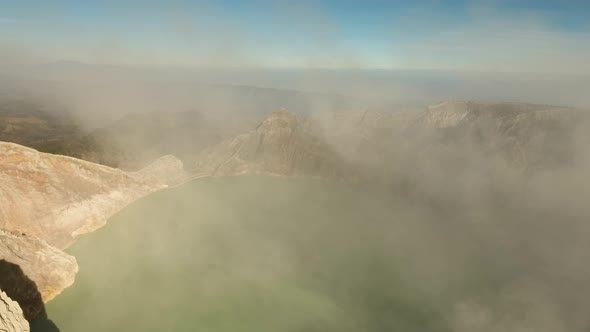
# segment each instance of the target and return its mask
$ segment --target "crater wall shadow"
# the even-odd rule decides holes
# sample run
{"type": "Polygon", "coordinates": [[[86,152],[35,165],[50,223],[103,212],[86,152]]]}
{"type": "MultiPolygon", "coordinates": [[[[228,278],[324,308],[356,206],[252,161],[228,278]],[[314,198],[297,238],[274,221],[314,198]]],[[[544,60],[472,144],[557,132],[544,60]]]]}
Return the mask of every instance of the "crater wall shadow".
{"type": "Polygon", "coordinates": [[[9,262],[4,259],[0,259],[0,289],[4,291],[10,298],[18,303],[23,311],[25,319],[29,322],[32,332],[60,332],[59,328],[49,319],[40,293],[36,285],[22,270],[19,265],[9,262]]]}

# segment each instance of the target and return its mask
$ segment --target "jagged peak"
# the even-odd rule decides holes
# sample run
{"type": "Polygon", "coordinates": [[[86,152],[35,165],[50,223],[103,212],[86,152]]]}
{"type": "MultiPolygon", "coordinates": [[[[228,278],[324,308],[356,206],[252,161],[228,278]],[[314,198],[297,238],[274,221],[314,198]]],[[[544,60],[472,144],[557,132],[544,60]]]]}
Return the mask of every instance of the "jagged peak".
{"type": "Polygon", "coordinates": [[[299,124],[297,116],[283,108],[283,109],[271,113],[262,121],[258,127],[259,131],[261,128],[262,130],[276,128],[288,128],[295,129],[299,124]]]}

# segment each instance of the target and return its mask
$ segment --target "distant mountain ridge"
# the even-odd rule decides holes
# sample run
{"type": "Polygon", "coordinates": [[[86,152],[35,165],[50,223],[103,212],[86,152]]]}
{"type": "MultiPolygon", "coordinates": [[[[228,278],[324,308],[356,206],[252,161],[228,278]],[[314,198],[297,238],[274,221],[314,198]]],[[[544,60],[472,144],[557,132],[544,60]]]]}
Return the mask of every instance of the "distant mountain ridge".
{"type": "MultiPolygon", "coordinates": [[[[590,161],[585,150],[590,142],[587,112],[571,108],[542,105],[453,101],[441,103],[424,109],[395,112],[325,112],[302,116],[283,110],[271,113],[254,128],[229,138],[215,132],[211,137],[207,132],[191,135],[188,131],[193,123],[203,129],[224,123],[203,121],[199,116],[181,130],[186,114],[180,114],[178,118],[147,119],[140,115],[103,133],[106,137],[119,135],[124,144],[126,140],[124,133],[141,140],[162,125],[168,138],[184,133],[185,163],[172,156],[165,156],[138,172],[129,172],[70,157],[43,153],[17,144],[0,142],[0,229],[0,259],[16,262],[37,285],[43,301],[48,301],[72,283],[78,268],[75,259],[63,252],[77,237],[103,226],[108,218],[128,204],[152,192],[202,176],[232,176],[254,174],[277,176],[308,176],[364,183],[378,183],[393,188],[408,197],[427,201],[441,213],[455,210],[463,204],[477,204],[483,201],[497,202],[500,207],[517,208],[521,202],[504,203],[506,191],[520,191],[519,187],[536,171],[566,170],[555,177],[541,178],[529,192],[544,195],[549,185],[570,180],[568,176],[584,174],[590,161]],[[132,131],[132,124],[147,124],[145,130],[132,131]],[[498,181],[514,182],[504,188],[494,185],[498,181]],[[191,139],[204,139],[194,143],[194,156],[190,155],[191,139]]],[[[44,128],[48,124],[27,115],[25,120],[12,121],[2,129],[11,133],[23,123],[44,128]]],[[[155,147],[152,156],[176,146],[158,146],[160,135],[148,142],[155,147]]],[[[577,213],[580,203],[573,199],[568,213],[577,213]]],[[[16,113],[17,120],[24,117],[16,113]]]]}
{"type": "MultiPolygon", "coordinates": [[[[47,152],[67,155],[126,169],[139,169],[162,155],[173,154],[189,164],[198,173],[236,173],[252,171],[257,173],[265,172],[263,165],[246,165],[268,158],[274,152],[297,149],[290,162],[298,161],[299,165],[284,165],[281,171],[270,165],[266,172],[275,174],[338,173],[351,167],[344,162],[372,164],[386,163],[383,156],[398,156],[405,149],[417,149],[427,146],[455,145],[477,147],[481,151],[499,155],[522,168],[545,166],[562,163],[572,155],[571,146],[574,134],[571,130],[587,120],[586,112],[574,108],[517,103],[486,103],[466,101],[447,101],[419,110],[395,111],[390,112],[370,110],[360,111],[330,111],[307,114],[291,113],[295,119],[287,121],[293,137],[263,142],[263,155],[252,155],[252,146],[258,144],[249,142],[247,148],[233,146],[243,140],[251,140],[244,137],[256,124],[256,117],[244,115],[227,116],[223,115],[208,116],[197,111],[136,113],[127,115],[107,126],[89,132],[77,127],[72,118],[45,113],[28,105],[29,112],[18,112],[19,104],[0,106],[0,140],[15,142],[47,152]],[[241,150],[232,160],[221,161],[224,151],[241,150]],[[324,164],[320,166],[301,165],[307,163],[324,164]],[[248,162],[239,161],[241,157],[245,157],[248,162]],[[312,170],[322,166],[323,171],[312,170]],[[248,157],[242,155],[250,150],[248,157]]],[[[274,137],[277,121],[270,121],[277,115],[271,115],[256,131],[265,138],[274,137]]]]}
{"type": "Polygon", "coordinates": [[[588,119],[587,113],[571,108],[539,105],[507,103],[482,103],[456,101],[441,103],[420,111],[384,112],[367,111],[363,112],[329,112],[300,117],[285,111],[272,113],[254,130],[227,140],[202,152],[193,166],[194,172],[215,175],[230,175],[267,173],[277,175],[307,174],[317,176],[352,176],[367,167],[387,168],[393,160],[410,159],[417,155],[451,149],[473,149],[490,157],[497,156],[520,168],[560,166],[567,164],[574,156],[574,137],[577,127],[588,119]]]}

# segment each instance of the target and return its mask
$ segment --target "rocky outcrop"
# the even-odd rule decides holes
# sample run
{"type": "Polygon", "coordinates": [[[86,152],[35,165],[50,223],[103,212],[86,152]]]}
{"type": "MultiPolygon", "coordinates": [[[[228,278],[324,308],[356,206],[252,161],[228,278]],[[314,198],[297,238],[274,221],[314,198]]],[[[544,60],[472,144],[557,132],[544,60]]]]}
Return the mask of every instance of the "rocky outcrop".
{"type": "Polygon", "coordinates": [[[345,170],[346,165],[329,146],[313,135],[302,126],[296,116],[286,111],[281,111],[273,113],[258,125],[256,129],[223,142],[201,153],[194,166],[194,172],[201,175],[223,176],[249,174],[288,175],[337,176],[345,170]]]}
{"type": "Polygon", "coordinates": [[[0,142],[0,229],[0,286],[11,298],[19,303],[28,321],[45,316],[44,303],[51,300],[63,290],[73,284],[78,268],[75,258],[62,251],[75,241],[78,236],[94,231],[105,224],[108,218],[133,201],[152,192],[184,181],[187,177],[183,169],[182,162],[171,156],[161,158],[148,167],[138,172],[128,172],[68,157],[43,153],[16,144],[0,142]]]}
{"type": "MultiPolygon", "coordinates": [[[[17,234],[0,230],[0,259],[6,262],[0,265],[4,273],[0,278],[0,287],[7,292],[11,289],[25,289],[15,284],[19,279],[15,277],[10,277],[11,273],[7,267],[10,264],[18,265],[22,271],[35,285],[43,302],[46,302],[52,299],[64,289],[73,284],[76,275],[78,271],[78,266],[75,258],[56,248],[51,246],[46,242],[34,236],[21,234],[17,234]]],[[[10,294],[13,299],[17,300],[24,297],[31,297],[31,295],[20,294],[17,296],[10,294]]]]}
{"type": "Polygon", "coordinates": [[[24,317],[23,313],[18,303],[10,299],[4,292],[0,290],[0,331],[11,332],[26,332],[30,331],[29,323],[24,317]]]}
{"type": "Polygon", "coordinates": [[[38,237],[61,249],[68,247],[78,236],[91,232],[104,225],[109,217],[133,201],[154,191],[166,187],[170,177],[176,176],[167,174],[165,179],[159,179],[161,175],[166,174],[167,166],[172,166],[168,174],[176,174],[182,170],[182,163],[171,160],[174,157],[166,157],[164,161],[144,172],[131,173],[69,157],[47,154],[15,144],[0,142],[0,224],[0,228],[38,237]]]}

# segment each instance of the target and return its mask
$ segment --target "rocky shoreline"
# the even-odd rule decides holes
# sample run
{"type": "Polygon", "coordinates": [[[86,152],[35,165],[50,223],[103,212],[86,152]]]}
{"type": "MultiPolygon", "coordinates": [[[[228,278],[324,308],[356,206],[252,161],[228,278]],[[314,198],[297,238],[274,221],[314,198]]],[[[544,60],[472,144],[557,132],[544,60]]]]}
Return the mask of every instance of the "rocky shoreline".
{"type": "MultiPolygon", "coordinates": [[[[138,172],[127,172],[69,157],[48,154],[15,144],[0,142],[0,199],[0,257],[1,261],[0,288],[4,291],[3,296],[12,299],[20,304],[25,316],[30,323],[44,314],[44,304],[73,284],[78,270],[77,259],[63,251],[80,236],[91,232],[105,225],[107,219],[132,202],[151,193],[175,184],[184,178],[183,163],[171,156],[165,156],[138,172]],[[17,267],[19,272],[11,271],[17,267]]],[[[19,325],[11,319],[2,323],[8,327],[19,325]]],[[[17,317],[17,311],[11,311],[17,317]]]]}

